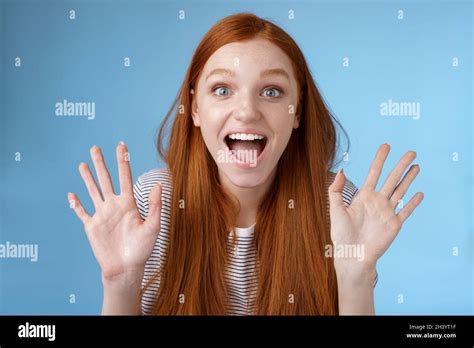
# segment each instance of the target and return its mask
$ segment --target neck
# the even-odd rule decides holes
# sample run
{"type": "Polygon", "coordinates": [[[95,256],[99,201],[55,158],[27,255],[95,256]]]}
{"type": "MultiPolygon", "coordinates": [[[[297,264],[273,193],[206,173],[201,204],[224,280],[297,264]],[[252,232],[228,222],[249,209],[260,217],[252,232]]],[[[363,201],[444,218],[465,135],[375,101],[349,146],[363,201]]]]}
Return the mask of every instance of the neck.
{"type": "Polygon", "coordinates": [[[265,182],[255,187],[240,187],[233,184],[226,176],[219,172],[220,181],[225,189],[238,199],[240,206],[240,210],[237,216],[235,227],[242,228],[246,228],[251,226],[256,222],[256,218],[259,206],[264,196],[270,188],[276,173],[276,167],[274,169],[265,182]]]}

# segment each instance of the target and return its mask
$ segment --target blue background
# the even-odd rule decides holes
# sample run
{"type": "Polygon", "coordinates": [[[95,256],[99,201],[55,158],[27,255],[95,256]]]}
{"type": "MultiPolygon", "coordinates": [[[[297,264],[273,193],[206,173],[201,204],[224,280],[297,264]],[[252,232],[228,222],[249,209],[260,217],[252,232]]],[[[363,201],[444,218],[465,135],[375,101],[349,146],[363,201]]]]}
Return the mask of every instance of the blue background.
{"type": "Polygon", "coordinates": [[[153,167],[161,167],[154,145],[156,131],[177,93],[195,48],[207,30],[223,16],[247,10],[272,21],[287,31],[301,47],[322,94],[349,134],[351,145],[348,161],[342,162],[348,177],[360,188],[378,146],[387,141],[393,146],[381,182],[404,153],[411,149],[417,151],[421,172],[407,196],[423,190],[426,198],[406,224],[392,246],[378,262],[379,281],[375,291],[376,313],[381,314],[473,314],[473,288],[473,121],[473,3],[469,1],[240,1],[112,1],[2,1],[0,9],[1,38],[0,148],[1,156],[0,242],[39,244],[39,260],[35,263],[25,259],[0,259],[0,314],[97,314],[101,312],[102,288],[99,269],[81,224],[67,204],[67,191],[76,192],[89,212],[94,211],[76,167],[82,160],[91,163],[88,150],[94,143],[102,147],[116,186],[115,145],[123,139],[129,147],[134,178],[153,167]],[[380,117],[380,103],[388,100],[420,102],[422,118],[380,117]],[[55,116],[55,104],[63,100],[96,102],[96,119],[55,116]],[[124,57],[131,57],[131,67],[124,67],[124,57]],[[452,57],[459,57],[459,67],[452,67],[452,57]],[[76,20],[69,20],[70,9],[76,10],[76,20]],[[343,67],[343,57],[350,57],[350,66],[343,67]],[[15,57],[21,57],[21,67],[14,67],[15,57]],[[185,20],[179,20],[179,10],[185,10],[185,20]],[[288,10],[294,10],[295,19],[288,19],[288,10]],[[21,152],[21,162],[15,161],[15,152],[21,152]],[[459,152],[459,161],[453,161],[452,153],[459,152]],[[459,247],[459,256],[453,256],[453,247],[459,247]],[[404,10],[404,19],[398,19],[399,9],[404,10]],[[70,303],[70,294],[75,295],[75,303],[70,303]],[[405,301],[398,303],[400,293],[405,301]]]}

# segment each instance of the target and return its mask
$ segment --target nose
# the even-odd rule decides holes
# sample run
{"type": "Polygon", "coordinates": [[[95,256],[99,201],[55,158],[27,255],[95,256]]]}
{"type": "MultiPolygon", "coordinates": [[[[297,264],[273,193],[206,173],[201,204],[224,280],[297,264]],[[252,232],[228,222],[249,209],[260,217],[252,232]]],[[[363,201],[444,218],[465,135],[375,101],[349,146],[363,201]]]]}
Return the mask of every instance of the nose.
{"type": "Polygon", "coordinates": [[[242,91],[240,98],[237,98],[237,103],[234,114],[235,119],[244,123],[250,123],[260,119],[261,115],[258,106],[258,102],[253,95],[248,92],[242,91]]]}

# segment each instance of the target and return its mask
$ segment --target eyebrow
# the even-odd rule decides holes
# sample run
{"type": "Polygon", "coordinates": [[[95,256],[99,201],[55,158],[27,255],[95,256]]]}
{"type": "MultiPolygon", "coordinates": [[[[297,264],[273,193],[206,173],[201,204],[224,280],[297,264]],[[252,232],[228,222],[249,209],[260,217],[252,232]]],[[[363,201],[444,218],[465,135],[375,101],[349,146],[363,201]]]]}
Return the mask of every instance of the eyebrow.
{"type": "MultiPolygon", "coordinates": [[[[263,78],[269,76],[282,76],[290,80],[289,75],[284,69],[278,68],[271,68],[273,69],[268,69],[261,72],[260,74],[260,78],[263,78]]],[[[227,69],[219,68],[215,68],[217,69],[214,69],[207,75],[206,80],[207,81],[211,75],[218,74],[234,77],[236,75],[234,71],[227,69]]]]}

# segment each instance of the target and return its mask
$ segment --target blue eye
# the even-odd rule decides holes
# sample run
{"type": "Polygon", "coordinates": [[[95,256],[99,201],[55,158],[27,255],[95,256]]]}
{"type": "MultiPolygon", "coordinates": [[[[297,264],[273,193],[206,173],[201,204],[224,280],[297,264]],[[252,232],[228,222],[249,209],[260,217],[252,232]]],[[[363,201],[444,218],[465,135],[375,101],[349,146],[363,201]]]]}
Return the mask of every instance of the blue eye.
{"type": "MultiPolygon", "coordinates": [[[[215,91],[221,89],[229,91],[230,90],[226,87],[220,86],[222,87],[217,87],[212,90],[215,91]]],[[[227,92],[227,94],[222,94],[216,93],[220,96],[226,96],[230,94],[230,92],[227,92]]]]}
{"type": "Polygon", "coordinates": [[[274,93],[269,95],[267,93],[267,96],[274,98],[279,97],[281,93],[281,91],[279,89],[275,88],[269,88],[264,91],[264,93],[268,91],[274,91],[274,93]],[[274,94],[277,93],[277,95],[274,94]]]}
{"type": "MultiPolygon", "coordinates": [[[[263,93],[270,92],[264,96],[272,98],[276,98],[280,97],[283,92],[278,88],[272,87],[274,88],[269,88],[263,91],[263,93]]],[[[231,95],[230,94],[230,89],[224,86],[217,86],[212,89],[212,90],[215,94],[217,90],[217,96],[223,96],[223,97],[231,95]],[[218,91],[220,90],[221,92],[218,91]]]]}

